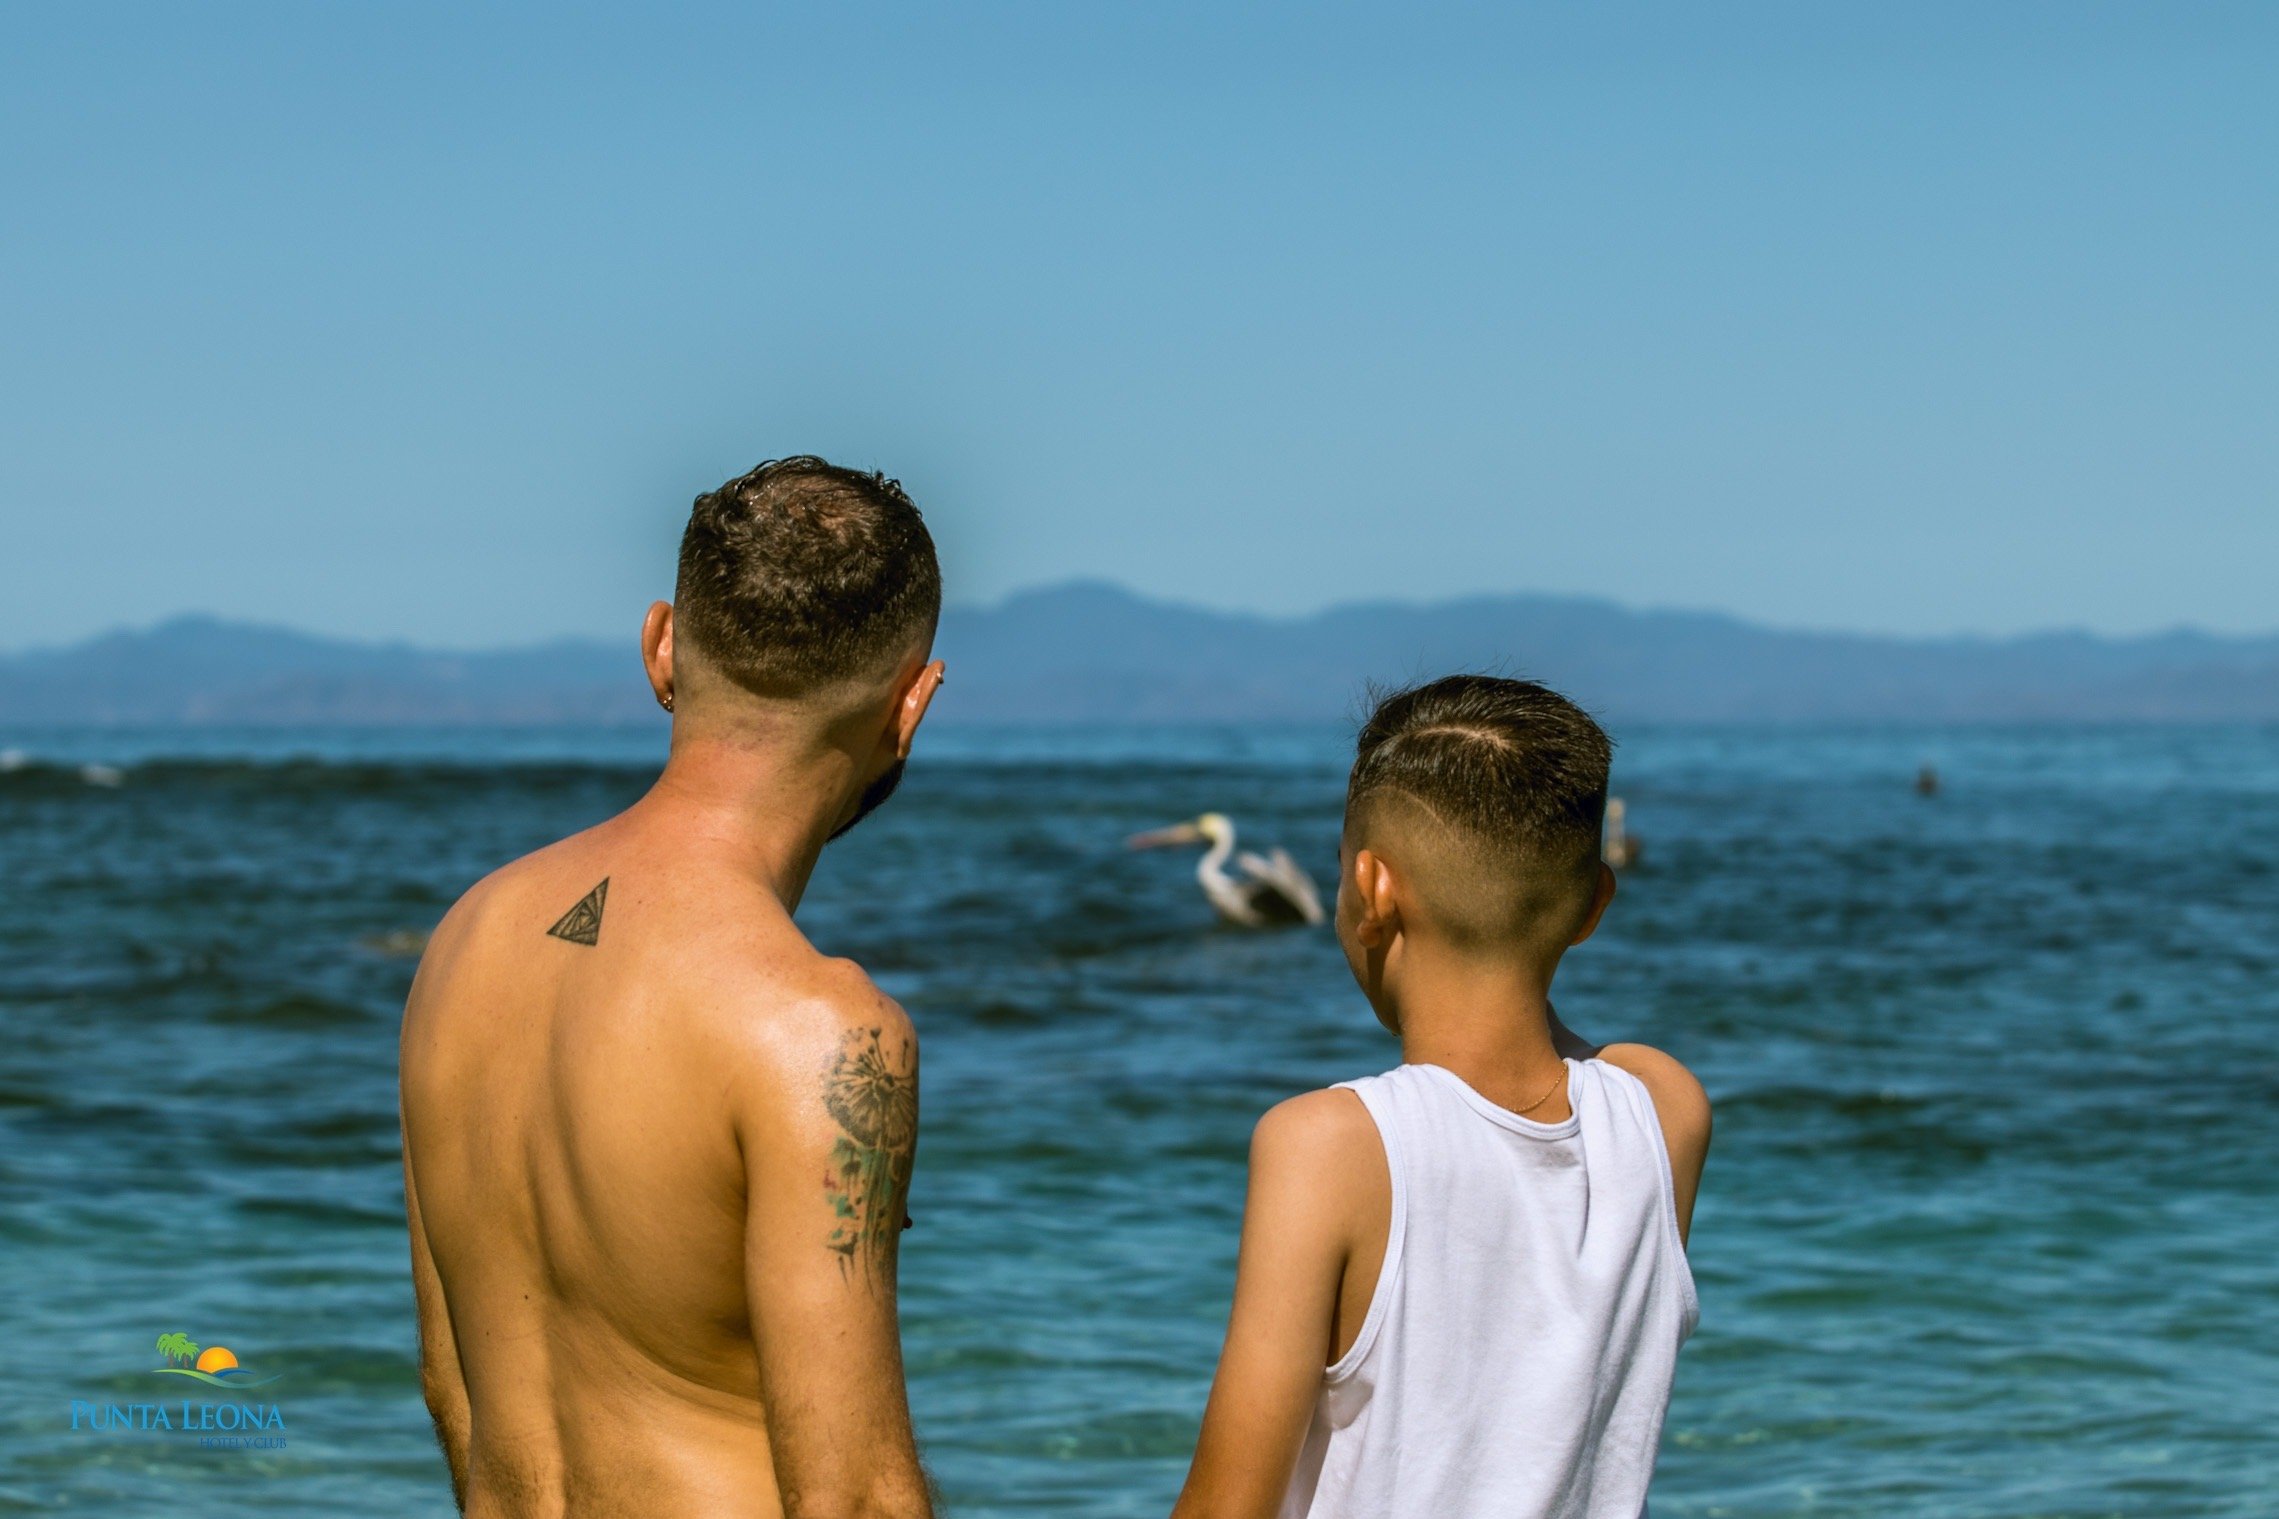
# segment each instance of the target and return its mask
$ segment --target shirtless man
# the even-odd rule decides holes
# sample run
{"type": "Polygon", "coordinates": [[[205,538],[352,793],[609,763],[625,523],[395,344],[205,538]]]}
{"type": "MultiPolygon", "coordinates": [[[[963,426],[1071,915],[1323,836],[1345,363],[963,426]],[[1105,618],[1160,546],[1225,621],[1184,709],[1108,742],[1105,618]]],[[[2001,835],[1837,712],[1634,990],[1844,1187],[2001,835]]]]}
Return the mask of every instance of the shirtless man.
{"type": "Polygon", "coordinates": [[[471,888],[437,928],[408,998],[400,1056],[406,1187],[425,1394],[463,1511],[472,1516],[929,1516],[931,1506],[908,1415],[896,1310],[897,1250],[915,1147],[919,1055],[910,1019],[853,964],[818,954],[791,920],[822,848],[890,795],[944,669],[930,657],[941,592],[933,543],[897,484],[798,457],[768,464],[698,499],[682,543],[675,603],[651,606],[642,633],[647,677],[674,723],[669,758],[655,786],[625,813],[508,865],[471,888]]]}

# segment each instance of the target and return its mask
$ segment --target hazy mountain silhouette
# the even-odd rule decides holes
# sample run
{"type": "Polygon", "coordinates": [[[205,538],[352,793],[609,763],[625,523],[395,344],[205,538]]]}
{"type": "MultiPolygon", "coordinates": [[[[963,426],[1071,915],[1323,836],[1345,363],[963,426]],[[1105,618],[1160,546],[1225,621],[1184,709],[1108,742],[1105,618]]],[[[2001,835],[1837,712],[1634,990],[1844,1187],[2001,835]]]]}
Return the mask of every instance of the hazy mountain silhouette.
{"type": "MultiPolygon", "coordinates": [[[[1778,630],[1713,613],[1632,610],[1603,600],[1522,595],[1479,597],[1434,604],[1356,603],[1293,619],[1221,612],[1147,599],[1110,584],[1082,582],[1019,594],[994,607],[950,609],[938,645],[955,670],[938,718],[954,722],[1308,722],[1349,717],[1367,684],[1460,668],[1492,668],[1546,679],[1616,722],[2279,722],[2279,636],[2234,638],[2184,631],[2123,640],[2076,633],[1920,640],[1778,630]]],[[[631,641],[570,641],[496,652],[449,652],[353,642],[193,615],[63,648],[0,657],[0,722],[12,725],[318,725],[614,723],[656,720],[631,641]]]]}

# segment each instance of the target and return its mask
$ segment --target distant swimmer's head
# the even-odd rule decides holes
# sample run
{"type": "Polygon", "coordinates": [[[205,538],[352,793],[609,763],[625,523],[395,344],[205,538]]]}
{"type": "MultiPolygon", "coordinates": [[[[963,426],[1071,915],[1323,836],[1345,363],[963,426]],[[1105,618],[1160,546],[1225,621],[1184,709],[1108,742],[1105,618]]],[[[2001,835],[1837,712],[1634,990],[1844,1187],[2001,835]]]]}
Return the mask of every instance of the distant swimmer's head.
{"type": "Polygon", "coordinates": [[[893,791],[914,732],[943,674],[929,656],[941,606],[941,578],[933,541],[918,510],[896,480],[839,467],[812,455],[769,461],[696,499],[681,542],[674,602],[651,607],[643,647],[658,700],[690,729],[733,735],[792,726],[822,733],[858,755],[862,773],[839,832],[852,825],[893,791]]]}
{"type": "Polygon", "coordinates": [[[1455,675],[1394,693],[1380,700],[1361,731],[1348,789],[1336,923],[1354,972],[1385,1017],[1384,988],[1416,954],[1509,961],[1550,973],[1563,950],[1589,935],[1613,892],[1613,877],[1599,858],[1613,744],[1599,725],[1575,704],[1538,683],[1483,675],[1455,675]]]}

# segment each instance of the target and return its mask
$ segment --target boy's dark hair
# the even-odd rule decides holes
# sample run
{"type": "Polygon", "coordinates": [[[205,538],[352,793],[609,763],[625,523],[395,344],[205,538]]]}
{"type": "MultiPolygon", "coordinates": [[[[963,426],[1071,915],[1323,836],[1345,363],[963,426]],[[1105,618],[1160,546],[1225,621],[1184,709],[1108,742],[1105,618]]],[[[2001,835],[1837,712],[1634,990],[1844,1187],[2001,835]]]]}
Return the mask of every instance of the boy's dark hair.
{"type": "Polygon", "coordinates": [[[933,543],[917,509],[897,482],[876,472],[860,473],[805,455],[770,461],[696,499],[682,540],[675,597],[675,632],[737,684],[764,696],[796,695],[872,672],[936,624],[942,585],[933,543]]]}
{"type": "Polygon", "coordinates": [[[1358,818],[1373,798],[1396,792],[1418,803],[1440,823],[1464,835],[1488,859],[1520,874],[1583,873],[1598,861],[1613,745],[1601,727],[1576,704],[1537,682],[1463,673],[1384,695],[1361,730],[1347,797],[1348,817],[1358,818]]]}

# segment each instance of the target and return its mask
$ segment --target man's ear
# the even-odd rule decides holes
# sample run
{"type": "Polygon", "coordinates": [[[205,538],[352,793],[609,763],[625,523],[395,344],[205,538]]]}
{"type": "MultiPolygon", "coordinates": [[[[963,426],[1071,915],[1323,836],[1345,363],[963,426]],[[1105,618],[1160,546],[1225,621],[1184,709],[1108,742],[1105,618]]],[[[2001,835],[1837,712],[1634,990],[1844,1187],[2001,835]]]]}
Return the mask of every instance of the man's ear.
{"type": "Polygon", "coordinates": [[[1617,892],[1617,878],[1615,872],[1602,860],[1597,863],[1597,876],[1592,904],[1579,929],[1569,941],[1569,948],[1591,937],[1617,892]]]}
{"type": "Polygon", "coordinates": [[[1351,883],[1358,909],[1354,930],[1357,941],[1367,948],[1381,948],[1400,932],[1401,921],[1392,872],[1384,859],[1365,847],[1353,852],[1350,867],[1351,883]]]}
{"type": "Polygon", "coordinates": [[[920,669],[902,693],[895,710],[895,734],[897,758],[907,760],[915,735],[946,675],[946,666],[942,660],[934,660],[920,669]]]}
{"type": "Polygon", "coordinates": [[[661,600],[652,603],[645,616],[642,629],[642,658],[653,692],[661,707],[670,712],[675,706],[674,631],[674,610],[671,603],[661,600]]]}

